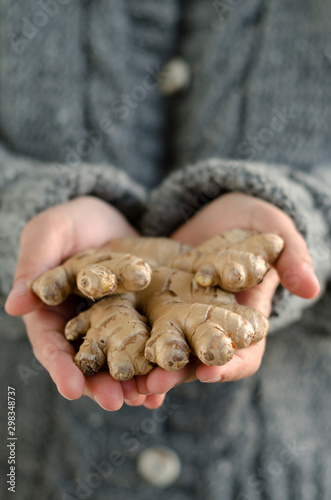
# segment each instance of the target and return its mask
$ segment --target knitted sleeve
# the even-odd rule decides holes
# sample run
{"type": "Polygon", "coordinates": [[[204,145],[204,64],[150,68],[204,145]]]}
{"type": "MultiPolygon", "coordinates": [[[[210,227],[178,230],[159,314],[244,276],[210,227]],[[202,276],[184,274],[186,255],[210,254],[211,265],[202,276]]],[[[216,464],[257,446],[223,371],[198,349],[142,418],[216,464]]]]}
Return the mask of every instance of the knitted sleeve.
{"type": "MultiPolygon", "coordinates": [[[[237,191],[257,197],[275,205],[292,218],[298,230],[305,238],[314,263],[315,270],[323,289],[331,272],[330,246],[329,242],[331,223],[331,189],[308,173],[300,174],[287,166],[214,159],[210,159],[187,167],[170,175],[159,188],[151,194],[148,210],[143,219],[143,231],[149,235],[169,235],[209,202],[226,193],[237,191]]],[[[291,294],[281,286],[274,297],[271,318],[271,331],[298,319],[304,308],[312,304],[312,300],[302,299],[291,294]]]]}
{"type": "MultiPolygon", "coordinates": [[[[121,211],[133,224],[143,211],[145,202],[145,191],[141,186],[134,182],[124,173],[109,165],[80,164],[78,168],[72,168],[59,164],[44,163],[12,154],[0,145],[0,198],[1,202],[0,221],[0,298],[2,305],[11,288],[14,273],[18,254],[20,234],[27,221],[40,212],[50,207],[84,195],[94,195],[110,203],[121,211]]],[[[3,314],[3,307],[1,315],[2,329],[13,333],[17,319],[3,314]]]]}

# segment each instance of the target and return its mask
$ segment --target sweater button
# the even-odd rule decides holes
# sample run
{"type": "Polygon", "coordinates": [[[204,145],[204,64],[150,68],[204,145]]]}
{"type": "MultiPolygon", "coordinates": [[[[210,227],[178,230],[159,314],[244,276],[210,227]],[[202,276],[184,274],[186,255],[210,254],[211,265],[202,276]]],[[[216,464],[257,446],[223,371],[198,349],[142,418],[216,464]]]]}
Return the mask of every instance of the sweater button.
{"type": "Polygon", "coordinates": [[[161,69],[159,73],[158,78],[159,88],[162,94],[169,96],[174,94],[180,91],[185,90],[189,87],[191,80],[191,69],[187,62],[180,58],[173,58],[164,65],[161,69]]]}
{"type": "Polygon", "coordinates": [[[168,447],[150,447],[141,452],[138,458],[137,465],[137,470],[142,477],[151,484],[157,487],[164,488],[174,484],[180,475],[181,465],[178,455],[168,447]]]}

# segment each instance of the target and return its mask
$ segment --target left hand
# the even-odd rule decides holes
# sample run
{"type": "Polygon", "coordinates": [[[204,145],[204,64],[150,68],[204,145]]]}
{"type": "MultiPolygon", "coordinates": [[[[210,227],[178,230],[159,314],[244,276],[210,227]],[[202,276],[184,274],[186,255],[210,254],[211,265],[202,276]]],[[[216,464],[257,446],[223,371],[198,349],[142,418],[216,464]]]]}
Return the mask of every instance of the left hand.
{"type": "MultiPolygon", "coordinates": [[[[229,193],[215,200],[200,211],[190,220],[182,226],[172,235],[172,239],[184,242],[193,246],[197,246],[215,235],[234,228],[254,230],[261,232],[277,232],[285,241],[285,249],[262,283],[246,291],[237,293],[236,297],[239,303],[253,308],[261,312],[268,317],[271,310],[271,303],[275,290],[280,283],[293,294],[306,298],[314,298],[319,292],[319,285],[313,270],[312,261],[305,242],[303,238],[296,229],[292,219],[279,209],[273,205],[260,199],[240,193],[229,193]]],[[[265,339],[237,351],[231,361],[222,366],[206,366],[194,357],[181,371],[167,372],[160,368],[156,368],[147,376],[146,385],[150,392],[160,394],[183,382],[189,382],[197,379],[203,382],[233,381],[251,376],[257,371],[261,363],[266,344],[265,339]]]]}

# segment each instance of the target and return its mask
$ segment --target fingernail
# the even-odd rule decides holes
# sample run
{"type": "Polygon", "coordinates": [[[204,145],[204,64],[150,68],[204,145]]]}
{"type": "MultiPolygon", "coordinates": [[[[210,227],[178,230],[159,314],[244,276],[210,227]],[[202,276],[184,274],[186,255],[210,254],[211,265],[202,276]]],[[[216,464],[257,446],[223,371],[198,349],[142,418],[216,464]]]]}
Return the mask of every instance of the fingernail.
{"type": "Polygon", "coordinates": [[[130,406],[135,406],[134,402],[130,400],[126,399],[124,400],[126,405],[132,407],[130,406]]]}
{"type": "Polygon", "coordinates": [[[132,396],[125,398],[125,401],[129,401],[133,402],[137,400],[140,396],[141,395],[136,395],[138,396],[132,396]]]}
{"type": "Polygon", "coordinates": [[[74,401],[72,400],[74,399],[66,397],[61,391],[60,392],[58,388],[58,391],[61,395],[62,397],[70,401],[74,401]]]}
{"type": "Polygon", "coordinates": [[[213,383],[220,382],[222,379],[223,378],[222,375],[219,376],[209,380],[205,380],[203,381],[201,380],[202,383],[213,383]]]}
{"type": "Polygon", "coordinates": [[[108,411],[110,411],[105,408],[105,407],[101,405],[97,397],[95,396],[93,396],[93,399],[103,410],[108,411]]]}
{"type": "Polygon", "coordinates": [[[21,296],[25,294],[27,289],[25,282],[23,279],[19,279],[19,280],[15,282],[11,291],[8,296],[6,301],[7,303],[13,300],[19,296],[21,296]]]}

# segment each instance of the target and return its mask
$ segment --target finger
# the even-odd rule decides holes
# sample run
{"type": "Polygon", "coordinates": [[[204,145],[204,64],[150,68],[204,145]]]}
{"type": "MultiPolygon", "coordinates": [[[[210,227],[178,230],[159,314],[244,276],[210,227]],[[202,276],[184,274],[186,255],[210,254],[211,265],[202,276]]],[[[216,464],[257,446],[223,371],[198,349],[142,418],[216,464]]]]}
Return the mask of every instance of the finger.
{"type": "Polygon", "coordinates": [[[195,374],[196,368],[200,363],[198,359],[193,356],[189,363],[183,368],[179,370],[173,371],[167,371],[162,368],[157,367],[148,374],[146,384],[148,389],[150,393],[155,394],[163,394],[181,383],[188,382],[195,380],[195,374]]]}
{"type": "Polygon", "coordinates": [[[12,291],[9,295],[5,306],[7,313],[13,315],[22,315],[34,310],[40,305],[40,301],[36,297],[31,290],[31,285],[34,280],[48,270],[53,268],[74,253],[86,248],[101,246],[109,240],[116,237],[137,235],[136,231],[129,225],[124,217],[114,208],[102,201],[92,197],[81,197],[64,204],[53,207],[40,214],[29,221],[22,233],[17,267],[12,291]]]}
{"type": "Polygon", "coordinates": [[[246,378],[254,374],[259,369],[265,348],[265,338],[262,341],[237,351],[232,359],[227,364],[220,366],[210,367],[202,364],[197,368],[196,373],[197,379],[203,382],[213,383],[218,382],[228,382],[246,378]]]}
{"type": "Polygon", "coordinates": [[[188,367],[187,366],[177,371],[167,371],[162,368],[158,367],[153,370],[148,376],[146,384],[150,394],[156,394],[160,395],[165,393],[175,386],[181,384],[186,379],[188,367]]]}
{"type": "Polygon", "coordinates": [[[279,278],[276,269],[273,267],[271,267],[263,282],[245,291],[236,293],[236,298],[238,303],[254,309],[260,312],[267,317],[270,315],[271,309],[271,302],[275,292],[279,283],[279,278]]]}
{"type": "Polygon", "coordinates": [[[134,377],[132,379],[125,381],[121,382],[121,383],[123,394],[124,399],[127,400],[134,401],[138,399],[140,395],[137,389],[136,381],[134,377]]]}
{"type": "Polygon", "coordinates": [[[152,409],[156,409],[158,408],[163,404],[166,394],[159,395],[153,394],[148,396],[147,396],[145,401],[144,404],[145,407],[152,410],[152,409]]]}
{"type": "Polygon", "coordinates": [[[314,271],[312,262],[306,245],[303,240],[301,248],[298,247],[285,249],[276,265],[282,285],[292,293],[299,296],[307,299],[316,297],[320,291],[320,286],[314,271]]]}
{"type": "Polygon", "coordinates": [[[60,246],[65,240],[68,245],[69,235],[65,223],[65,219],[61,219],[45,213],[31,221],[24,230],[21,237],[21,244],[14,281],[13,288],[7,299],[5,306],[7,313],[14,315],[22,315],[34,310],[40,306],[41,302],[31,290],[31,285],[34,280],[49,269],[56,266],[62,259],[65,254],[65,249],[60,246]]]}
{"type": "Polygon", "coordinates": [[[121,383],[113,379],[109,373],[104,371],[85,378],[86,394],[90,396],[102,409],[109,411],[117,411],[123,406],[124,398],[121,383]]]}
{"type": "Polygon", "coordinates": [[[139,375],[141,376],[136,376],[136,382],[137,390],[139,394],[146,395],[150,394],[150,392],[146,384],[148,375],[139,375]]]}
{"type": "Polygon", "coordinates": [[[319,294],[320,287],[314,271],[311,257],[304,238],[298,231],[292,219],[283,212],[275,207],[271,206],[266,202],[259,200],[259,206],[255,207],[251,213],[251,223],[254,228],[260,232],[271,231],[278,233],[285,240],[285,246],[283,251],[278,260],[276,261],[275,266],[279,274],[282,285],[292,293],[304,298],[312,298],[319,294]]]}
{"type": "Polygon", "coordinates": [[[140,406],[144,404],[146,400],[146,396],[144,395],[139,395],[139,397],[137,399],[133,400],[126,399],[125,401],[126,405],[134,407],[140,406]]]}
{"type": "Polygon", "coordinates": [[[24,316],[24,321],[26,325],[29,338],[35,355],[38,360],[45,368],[49,373],[61,394],[68,399],[77,399],[81,397],[83,393],[85,383],[84,376],[74,363],[73,358],[75,353],[73,348],[60,332],[63,331],[63,319],[50,317],[45,311],[42,313],[38,311],[24,316]],[[47,321],[50,319],[54,321],[47,321]]]}

